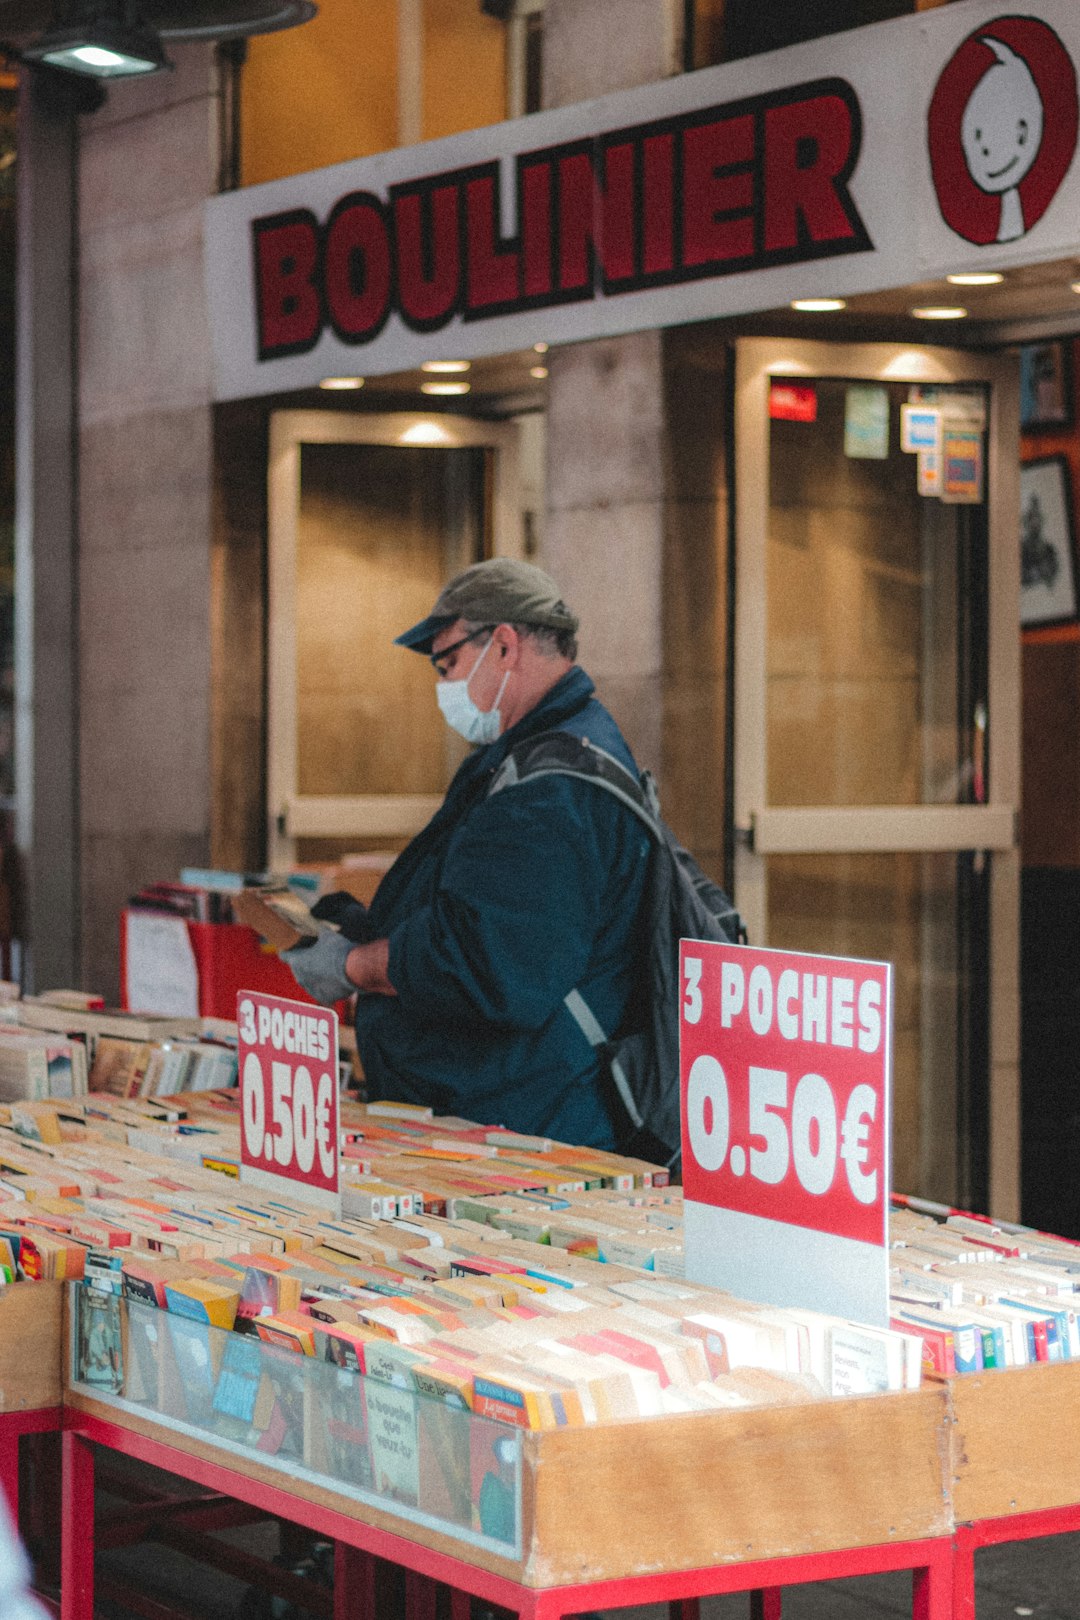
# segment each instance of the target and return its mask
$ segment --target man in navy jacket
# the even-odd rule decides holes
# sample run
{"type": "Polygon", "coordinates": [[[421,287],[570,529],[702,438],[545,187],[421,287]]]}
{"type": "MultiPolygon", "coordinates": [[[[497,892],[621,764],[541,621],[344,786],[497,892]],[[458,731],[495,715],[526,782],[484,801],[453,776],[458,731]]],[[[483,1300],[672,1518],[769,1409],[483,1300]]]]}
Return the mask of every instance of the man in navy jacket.
{"type": "Polygon", "coordinates": [[[398,644],[429,656],[437,674],[436,696],[446,721],[479,747],[460,767],[436,816],[399,856],[379,887],[367,916],[342,917],[343,930],[286,956],[298,979],[318,1000],[333,1001],[357,988],[356,1030],[369,1096],[429,1104],[436,1110],[597,1148],[615,1145],[599,1060],[564,998],[578,990],[607,1035],[632,1024],[640,946],[638,923],[650,852],[650,838],[638,819],[613,796],[574,776],[544,775],[488,795],[495,772],[517,744],[554,729],[586,738],[638,774],[631,752],[585,672],[575,664],[577,623],[549,576],[527,563],[495,558],[467,569],[446,586],[428,617],[398,638],[398,644]]]}

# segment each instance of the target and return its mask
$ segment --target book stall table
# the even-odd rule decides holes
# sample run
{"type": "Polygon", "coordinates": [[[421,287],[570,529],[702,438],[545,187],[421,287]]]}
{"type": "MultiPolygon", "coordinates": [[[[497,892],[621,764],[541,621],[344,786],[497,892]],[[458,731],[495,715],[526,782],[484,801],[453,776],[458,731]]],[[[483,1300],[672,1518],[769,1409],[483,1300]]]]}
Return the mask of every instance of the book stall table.
{"type": "Polygon", "coordinates": [[[19,1509],[19,1474],[20,1442],[23,1435],[58,1431],[62,1424],[62,1375],[60,1349],[61,1341],[62,1284],[22,1282],[0,1288],[0,1481],[12,1518],[17,1520],[19,1509]]]}
{"type": "Polygon", "coordinates": [[[701,1596],[911,1568],[914,1620],[949,1620],[952,1595],[952,1550],[946,1434],[948,1391],[942,1384],[902,1394],[708,1413],[542,1432],[517,1429],[323,1363],[114,1297],[71,1286],[69,1292],[61,1610],[64,1620],[92,1620],[94,1544],[91,1536],[95,1444],[122,1452],[313,1530],[336,1543],[335,1615],[373,1620],[371,1558],[387,1558],[409,1571],[410,1620],[430,1614],[435,1580],[452,1588],[455,1620],[465,1620],[470,1594],[536,1620],[629,1604],[664,1601],[679,1604],[688,1620],[701,1596]]]}
{"type": "Polygon", "coordinates": [[[974,1556],[981,1547],[1080,1530],[1080,1363],[1064,1362],[953,1379],[950,1390],[954,1464],[951,1484],[955,1525],[953,1620],[972,1620],[976,1613],[974,1556]]]}

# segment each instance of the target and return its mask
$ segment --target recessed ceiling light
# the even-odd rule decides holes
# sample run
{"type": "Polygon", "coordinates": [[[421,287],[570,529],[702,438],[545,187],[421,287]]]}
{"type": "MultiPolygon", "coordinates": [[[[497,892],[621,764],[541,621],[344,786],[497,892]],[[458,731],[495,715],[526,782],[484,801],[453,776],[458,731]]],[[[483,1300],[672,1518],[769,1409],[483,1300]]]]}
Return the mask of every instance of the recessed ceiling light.
{"type": "Polygon", "coordinates": [[[825,313],[843,310],[846,306],[846,300],[835,298],[806,298],[792,301],[791,308],[796,311],[810,313],[825,313]]]}
{"type": "Polygon", "coordinates": [[[964,318],[968,313],[966,309],[958,306],[924,306],[912,308],[911,313],[915,318],[925,320],[950,321],[964,318]]]}
{"type": "Polygon", "coordinates": [[[530,375],[534,378],[540,380],[547,378],[548,374],[548,367],[541,365],[537,365],[530,368],[530,375]]]}
{"type": "Polygon", "coordinates": [[[330,376],[321,380],[319,387],[324,390],[335,391],[355,390],[361,388],[364,384],[364,378],[359,376],[330,376]]]}
{"type": "Polygon", "coordinates": [[[442,444],[449,441],[450,435],[438,423],[430,421],[417,421],[401,434],[399,442],[403,444],[424,445],[442,444]]]}
{"type": "Polygon", "coordinates": [[[471,365],[471,360],[430,360],[422,363],[420,369],[426,373],[439,374],[453,374],[469,372],[471,365]]]}
{"type": "Polygon", "coordinates": [[[1003,274],[998,272],[973,272],[952,274],[946,277],[947,282],[953,285],[974,287],[996,285],[1002,283],[1005,279],[1003,274]]]}
{"type": "Polygon", "coordinates": [[[549,344],[544,341],[539,341],[533,344],[533,350],[538,354],[546,354],[549,349],[549,344]]]}
{"type": "Polygon", "coordinates": [[[470,390],[469,382],[425,382],[421,384],[421,391],[429,395],[450,396],[467,394],[470,390]]]}
{"type": "Polygon", "coordinates": [[[1071,290],[1075,293],[1080,294],[1080,280],[1076,280],[1070,284],[1071,290]]]}

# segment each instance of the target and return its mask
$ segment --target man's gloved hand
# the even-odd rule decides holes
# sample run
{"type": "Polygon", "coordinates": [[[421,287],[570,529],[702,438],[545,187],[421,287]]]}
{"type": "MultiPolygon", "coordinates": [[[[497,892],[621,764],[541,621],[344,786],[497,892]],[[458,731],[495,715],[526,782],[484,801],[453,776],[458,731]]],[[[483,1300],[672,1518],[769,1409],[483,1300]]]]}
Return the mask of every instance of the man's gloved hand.
{"type": "Polygon", "coordinates": [[[348,979],[345,970],[345,963],[354,943],[342,934],[326,929],[311,943],[302,943],[282,952],[281,957],[289,967],[299,984],[320,1004],[330,1005],[352,994],[357,987],[348,979]]]}
{"type": "Polygon", "coordinates": [[[367,907],[344,890],[329,893],[319,898],[311,910],[316,919],[334,924],[348,940],[354,943],[369,943],[376,935],[369,921],[367,907]]]}

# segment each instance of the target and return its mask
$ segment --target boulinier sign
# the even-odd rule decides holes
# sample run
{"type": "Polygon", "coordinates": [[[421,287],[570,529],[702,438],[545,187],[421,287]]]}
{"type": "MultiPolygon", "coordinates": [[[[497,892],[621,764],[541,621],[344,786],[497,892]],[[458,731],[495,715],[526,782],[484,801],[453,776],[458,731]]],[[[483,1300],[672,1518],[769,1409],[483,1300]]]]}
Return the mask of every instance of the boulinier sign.
{"type": "Polygon", "coordinates": [[[1080,253],[1080,180],[1075,162],[1080,13],[1076,0],[1035,0],[1023,17],[973,0],[947,7],[583,103],[217,197],[207,205],[207,275],[219,399],[308,387],[331,372],[386,374],[438,357],[485,354],[778,307],[799,296],[857,294],[993,263],[995,269],[1080,253]]]}

